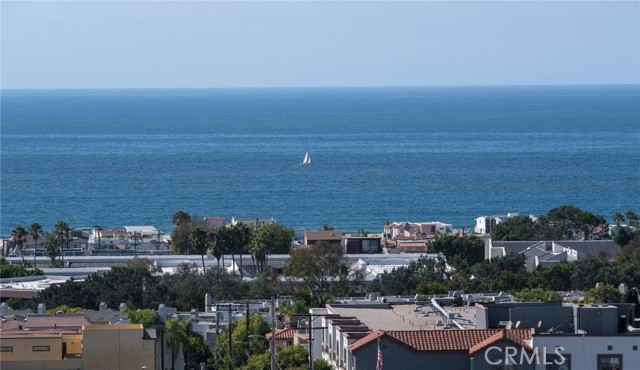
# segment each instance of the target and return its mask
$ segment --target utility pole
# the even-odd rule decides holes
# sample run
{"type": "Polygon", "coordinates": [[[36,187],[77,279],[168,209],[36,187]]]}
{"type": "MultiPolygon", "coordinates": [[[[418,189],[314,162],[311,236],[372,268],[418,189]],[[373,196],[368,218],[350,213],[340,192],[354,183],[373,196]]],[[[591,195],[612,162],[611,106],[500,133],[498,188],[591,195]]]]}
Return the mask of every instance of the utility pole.
{"type": "Polygon", "coordinates": [[[232,315],[231,304],[229,304],[228,309],[228,313],[229,317],[228,320],[229,321],[228,326],[228,345],[229,365],[229,370],[232,370],[232,324],[231,326],[232,320],[232,315]]]}
{"type": "Polygon", "coordinates": [[[271,299],[271,308],[272,322],[272,326],[270,348],[271,366],[271,370],[275,370],[277,369],[277,365],[275,359],[275,339],[276,325],[275,302],[273,296],[271,299]]]}
{"type": "Polygon", "coordinates": [[[250,316],[249,303],[247,300],[246,305],[246,354],[248,359],[250,356],[250,345],[249,340],[250,320],[250,316]]]}
{"type": "Polygon", "coordinates": [[[313,318],[311,312],[309,315],[309,335],[308,342],[309,354],[310,366],[310,370],[314,370],[313,352],[312,343],[312,337],[313,329],[312,331],[313,318]]]}

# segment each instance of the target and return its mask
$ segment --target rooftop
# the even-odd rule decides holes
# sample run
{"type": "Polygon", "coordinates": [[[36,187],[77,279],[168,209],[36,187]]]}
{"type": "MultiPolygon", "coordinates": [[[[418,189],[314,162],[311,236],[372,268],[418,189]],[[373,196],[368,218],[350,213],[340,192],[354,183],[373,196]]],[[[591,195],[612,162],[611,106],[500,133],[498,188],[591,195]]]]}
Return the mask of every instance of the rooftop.
{"type": "Polygon", "coordinates": [[[388,336],[417,351],[466,351],[473,353],[485,347],[501,340],[508,340],[524,347],[531,347],[527,343],[532,337],[531,331],[527,329],[515,329],[511,330],[499,329],[472,329],[470,330],[391,330],[387,331],[383,330],[377,330],[355,342],[349,346],[349,350],[353,352],[373,341],[384,336],[388,336]]]}
{"type": "MultiPolygon", "coordinates": [[[[414,304],[379,304],[377,308],[371,308],[376,305],[372,301],[372,305],[363,305],[360,308],[355,305],[328,305],[329,312],[338,314],[342,316],[352,316],[357,318],[372,330],[384,330],[388,331],[411,330],[443,329],[446,324],[442,317],[439,313],[434,312],[430,306],[419,307],[414,304]]],[[[470,324],[475,322],[475,309],[472,307],[446,307],[447,310],[456,314],[456,318],[462,322],[466,322],[470,323],[467,327],[472,328],[476,325],[470,324]]]]}

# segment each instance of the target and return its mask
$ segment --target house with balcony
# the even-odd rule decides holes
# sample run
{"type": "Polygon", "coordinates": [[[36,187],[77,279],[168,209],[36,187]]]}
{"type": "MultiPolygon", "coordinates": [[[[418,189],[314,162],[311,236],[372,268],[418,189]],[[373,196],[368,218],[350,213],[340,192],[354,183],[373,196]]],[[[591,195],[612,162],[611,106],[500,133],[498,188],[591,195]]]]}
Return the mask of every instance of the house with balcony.
{"type": "Polygon", "coordinates": [[[426,239],[428,236],[432,236],[436,234],[446,235],[453,232],[453,225],[444,223],[437,221],[433,221],[431,222],[394,222],[392,223],[386,222],[383,229],[384,236],[389,239],[406,238],[422,238],[426,239]]]}
{"type": "Polygon", "coordinates": [[[379,235],[375,235],[347,234],[342,238],[341,243],[344,254],[376,254],[382,252],[381,239],[383,238],[379,235]]]}

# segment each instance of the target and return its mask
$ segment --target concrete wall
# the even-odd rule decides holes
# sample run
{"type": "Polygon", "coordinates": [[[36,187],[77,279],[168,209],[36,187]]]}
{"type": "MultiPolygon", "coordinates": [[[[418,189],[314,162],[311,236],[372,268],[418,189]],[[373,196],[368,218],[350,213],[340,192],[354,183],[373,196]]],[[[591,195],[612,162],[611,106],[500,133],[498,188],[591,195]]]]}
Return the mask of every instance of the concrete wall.
{"type": "MultiPolygon", "coordinates": [[[[4,365],[5,361],[18,361],[39,360],[46,361],[62,359],[62,339],[60,336],[56,337],[34,337],[14,338],[3,336],[0,346],[12,347],[12,352],[0,352],[1,364],[4,365]],[[38,346],[42,349],[49,347],[49,351],[34,351],[34,346],[38,346]]],[[[0,366],[3,370],[5,366],[0,366]]]]}
{"type": "Polygon", "coordinates": [[[150,369],[155,368],[155,340],[143,340],[144,332],[141,325],[92,325],[84,328],[83,334],[84,340],[84,351],[83,355],[84,363],[84,368],[88,370],[131,369],[139,369],[145,366],[150,369]]]}
{"type": "MultiPolygon", "coordinates": [[[[597,370],[598,355],[622,355],[622,369],[637,369],[640,363],[640,334],[634,334],[612,335],[608,336],[604,335],[541,335],[533,336],[533,345],[540,349],[547,347],[547,353],[553,353],[556,347],[560,346],[564,348],[561,353],[570,355],[571,366],[570,369],[591,370],[597,370]]],[[[545,365],[541,364],[535,370],[541,370],[545,369],[545,365]]]]}
{"type": "Polygon", "coordinates": [[[63,360],[41,361],[6,361],[3,359],[0,363],[0,368],[3,370],[32,370],[36,369],[41,370],[60,370],[79,369],[83,369],[83,359],[67,359],[63,360]]]}
{"type": "Polygon", "coordinates": [[[566,333],[575,332],[571,326],[573,322],[573,308],[568,306],[562,306],[559,304],[517,303],[515,304],[488,304],[476,307],[476,328],[483,329],[500,328],[499,321],[511,321],[514,325],[520,320],[520,328],[535,328],[537,332],[546,331],[552,328],[566,333]],[[538,327],[540,321],[542,325],[538,327]]]}

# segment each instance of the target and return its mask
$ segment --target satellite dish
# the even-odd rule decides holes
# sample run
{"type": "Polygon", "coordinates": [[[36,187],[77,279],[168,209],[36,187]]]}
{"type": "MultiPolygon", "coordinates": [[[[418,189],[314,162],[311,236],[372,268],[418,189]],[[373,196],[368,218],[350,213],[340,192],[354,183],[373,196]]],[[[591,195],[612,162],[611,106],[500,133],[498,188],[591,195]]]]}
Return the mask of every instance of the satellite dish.
{"type": "Polygon", "coordinates": [[[519,322],[518,320],[515,325],[516,330],[517,329],[517,327],[518,329],[521,324],[520,320],[519,322]]]}
{"type": "Polygon", "coordinates": [[[537,325],[538,328],[541,328],[542,324],[542,321],[539,321],[537,325]]]}

